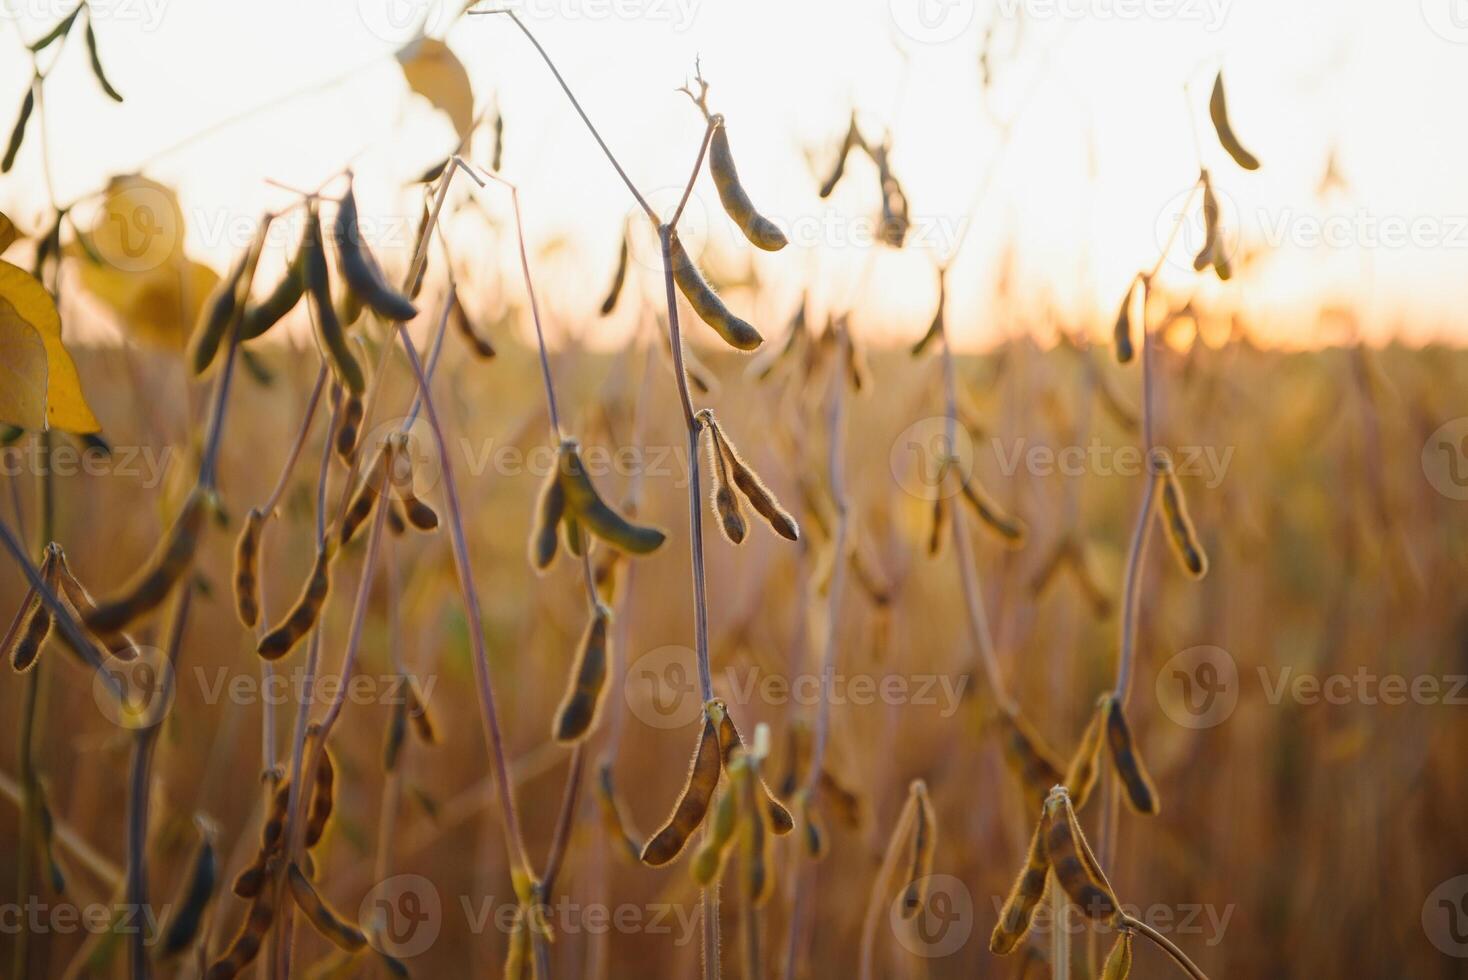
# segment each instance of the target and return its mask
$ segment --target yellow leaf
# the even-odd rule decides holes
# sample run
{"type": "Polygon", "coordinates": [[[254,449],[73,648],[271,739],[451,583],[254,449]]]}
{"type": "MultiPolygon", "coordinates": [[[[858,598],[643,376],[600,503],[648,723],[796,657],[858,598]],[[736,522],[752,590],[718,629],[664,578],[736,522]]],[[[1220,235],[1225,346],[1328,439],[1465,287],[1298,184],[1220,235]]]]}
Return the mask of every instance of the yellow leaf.
{"type": "Polygon", "coordinates": [[[410,88],[423,96],[448,115],[461,139],[466,137],[472,128],[474,99],[471,85],[466,69],[454,53],[442,41],[424,37],[411,42],[397,52],[397,57],[410,88]]]}
{"type": "Polygon", "coordinates": [[[17,236],[17,231],[10,219],[2,213],[0,213],[0,253],[9,247],[15,240],[17,236]]]}
{"type": "Polygon", "coordinates": [[[45,418],[47,371],[45,346],[39,333],[30,326],[7,299],[0,297],[0,422],[36,431],[44,428],[45,418]]]}
{"type": "Polygon", "coordinates": [[[145,177],[130,175],[112,178],[90,234],[93,256],[75,242],[67,245],[65,255],[78,259],[83,287],[111,309],[129,335],[148,345],[182,351],[196,322],[199,311],[219,277],[212,269],[187,258],[184,251],[185,228],[181,208],[173,189],[145,177]]]}
{"type": "Polygon", "coordinates": [[[47,425],[77,434],[97,432],[100,426],[85,398],[74,362],[62,342],[60,318],[51,296],[40,283],[27,272],[8,262],[0,261],[0,298],[7,302],[18,317],[33,328],[43,341],[46,367],[45,404],[47,425]]]}
{"type": "Polygon", "coordinates": [[[66,256],[77,259],[82,286],[112,311],[130,337],[149,345],[175,351],[183,350],[197,322],[201,308],[220,277],[211,267],[185,258],[147,273],[127,273],[108,264],[97,264],[74,242],[64,248],[66,256]]]}

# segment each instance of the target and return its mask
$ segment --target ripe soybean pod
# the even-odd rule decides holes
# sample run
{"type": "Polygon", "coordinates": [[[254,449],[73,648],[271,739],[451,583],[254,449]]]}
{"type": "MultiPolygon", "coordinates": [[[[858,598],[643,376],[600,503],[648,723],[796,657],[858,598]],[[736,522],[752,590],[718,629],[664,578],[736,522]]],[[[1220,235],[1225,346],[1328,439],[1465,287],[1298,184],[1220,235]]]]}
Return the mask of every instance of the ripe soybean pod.
{"type": "Polygon", "coordinates": [[[998,955],[1007,955],[1015,949],[1030,929],[1035,911],[1044,896],[1050,863],[1045,843],[1046,822],[1042,814],[1037,824],[1027,851],[1026,862],[1013,884],[1001,910],[989,944],[990,951],[998,955]]]}
{"type": "Polygon", "coordinates": [[[335,229],[335,239],[341,272],[352,292],[388,322],[400,322],[412,320],[419,313],[412,302],[389,284],[376,260],[362,238],[357,207],[353,189],[349,186],[338,207],[335,229]]]}
{"type": "Polygon", "coordinates": [[[555,738],[562,743],[573,743],[583,738],[591,731],[604,691],[608,668],[608,625],[612,616],[609,608],[598,601],[581,639],[571,676],[571,683],[556,713],[553,729],[555,738]]]}
{"type": "Polygon", "coordinates": [[[936,822],[930,798],[924,781],[915,779],[910,789],[910,794],[915,803],[913,833],[908,880],[901,897],[901,913],[904,918],[912,919],[922,909],[926,896],[927,880],[932,873],[936,844],[936,822]]]}
{"type": "Polygon", "coordinates": [[[1085,838],[1064,787],[1056,786],[1047,799],[1044,810],[1045,847],[1056,880],[1084,916],[1095,921],[1112,922],[1119,913],[1118,903],[1085,838]]]}
{"type": "Polygon", "coordinates": [[[365,392],[365,376],[347,340],[345,330],[339,319],[330,294],[329,273],[319,213],[313,208],[307,216],[306,235],[302,246],[304,253],[304,274],[306,289],[312,301],[317,332],[327,356],[340,383],[351,393],[360,395],[365,392]]]}
{"type": "Polygon", "coordinates": [[[331,547],[324,546],[318,549],[311,571],[295,603],[281,622],[266,633],[257,643],[257,654],[267,660],[277,660],[287,655],[310,631],[317,621],[330,593],[331,547]]]}
{"type": "Polygon", "coordinates": [[[117,634],[137,619],[160,606],[191,565],[202,533],[208,500],[202,487],[196,486],[186,499],[173,523],[142,570],[119,595],[101,602],[83,615],[84,626],[103,639],[117,634]]]}
{"type": "Polygon", "coordinates": [[[644,845],[641,856],[642,863],[652,866],[661,866],[670,862],[682,852],[692,835],[703,822],[719,782],[722,766],[722,755],[717,730],[726,713],[723,703],[715,699],[705,705],[704,720],[685,784],[673,811],[665,823],[644,845]]]}
{"type": "Polygon", "coordinates": [[[1129,806],[1139,814],[1155,816],[1160,810],[1160,799],[1151,778],[1136,749],[1123,708],[1118,699],[1113,697],[1105,700],[1105,730],[1107,747],[1118,777],[1122,783],[1129,806]]]}
{"type": "Polygon", "coordinates": [[[731,150],[724,118],[719,114],[711,119],[713,130],[709,150],[709,168],[725,210],[752,244],[767,251],[779,251],[788,244],[788,239],[778,226],[757,211],[740,181],[731,150]]]}
{"type": "Polygon", "coordinates": [[[584,528],[609,545],[625,552],[642,555],[656,550],[666,539],[666,533],[655,527],[636,524],[623,517],[605,503],[588,476],[580,456],[579,443],[574,439],[566,439],[561,444],[558,471],[568,515],[574,517],[576,526],[584,528]]]}
{"type": "Polygon", "coordinates": [[[675,282],[689,303],[702,320],[716,331],[730,346],[742,351],[754,351],[764,342],[757,329],[731,312],[700,272],[687,252],[675,232],[669,232],[669,257],[675,282]]]}

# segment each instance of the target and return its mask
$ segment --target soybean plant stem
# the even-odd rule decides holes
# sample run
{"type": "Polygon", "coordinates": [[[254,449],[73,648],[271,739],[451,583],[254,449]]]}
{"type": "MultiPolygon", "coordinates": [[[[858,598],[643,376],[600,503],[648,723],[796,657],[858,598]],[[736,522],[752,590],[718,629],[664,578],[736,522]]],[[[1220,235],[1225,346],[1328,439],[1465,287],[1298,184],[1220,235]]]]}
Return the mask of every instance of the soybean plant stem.
{"type": "Polygon", "coordinates": [[[483,13],[502,13],[509,17],[528,39],[543,59],[586,126],[638,204],[655,225],[659,218],[634,185],[585,112],[544,48],[513,11],[505,10],[483,11],[483,13]]]}
{"type": "Polygon", "coordinates": [[[875,939],[887,888],[897,870],[904,844],[910,836],[916,813],[916,796],[909,795],[898,815],[870,892],[860,940],[859,969],[858,980],[870,980],[873,976],[873,964],[875,939]]]}
{"type": "MultiPolygon", "coordinates": [[[[127,847],[126,898],[130,909],[149,910],[146,850],[151,782],[151,764],[163,717],[152,718],[135,732],[130,770],[126,843],[127,847]]],[[[176,677],[176,669],[191,603],[192,585],[187,579],[179,589],[169,628],[166,652],[169,673],[166,678],[176,677]]],[[[129,980],[148,980],[151,974],[148,944],[150,938],[143,929],[133,929],[128,938],[129,980]]]]}

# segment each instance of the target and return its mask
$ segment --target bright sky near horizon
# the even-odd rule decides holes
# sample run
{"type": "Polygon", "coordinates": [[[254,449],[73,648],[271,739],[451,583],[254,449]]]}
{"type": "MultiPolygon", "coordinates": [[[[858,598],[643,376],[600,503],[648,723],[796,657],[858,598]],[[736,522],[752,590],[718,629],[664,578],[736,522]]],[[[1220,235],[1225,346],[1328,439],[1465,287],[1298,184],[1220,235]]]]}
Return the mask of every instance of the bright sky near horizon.
{"type": "MultiPolygon", "coordinates": [[[[700,56],[713,107],[725,115],[743,180],[759,207],[788,229],[793,247],[770,256],[738,243],[706,177],[690,214],[692,236],[707,235],[706,261],[736,280],[748,263],[778,288],[747,313],[776,329],[806,284],[816,282],[826,304],[855,307],[857,326],[874,337],[913,338],[926,326],[936,295],[935,265],[963,240],[950,282],[951,322],[970,344],[990,344],[1022,321],[993,315],[996,284],[1007,269],[1016,306],[1031,315],[1048,309],[1103,333],[1131,274],[1151,265],[1201,157],[1212,173],[1240,254],[1261,253],[1248,272],[1225,286],[1193,273],[1182,246],[1168,267],[1170,283],[1225,310],[1240,309],[1263,339],[1293,346],[1344,339],[1316,325],[1320,307],[1355,310],[1366,338],[1468,341],[1458,294],[1468,260],[1468,133],[1445,109],[1468,85],[1468,0],[743,0],[513,0],[509,3],[542,42],[639,188],[665,206],[686,180],[704,123],[677,88],[700,56]],[[855,107],[865,131],[893,135],[893,167],[912,201],[913,238],[901,254],[870,243],[877,198],[871,167],[862,161],[827,201],[815,189],[855,107]],[[1221,152],[1207,122],[1208,89],[1222,67],[1236,130],[1264,165],[1246,174],[1221,152]],[[990,34],[990,87],[980,86],[980,52],[990,34]],[[1330,158],[1346,184],[1319,193],[1330,158]]],[[[189,252],[220,269],[241,245],[222,230],[285,200],[264,178],[309,188],[352,161],[365,213],[416,221],[418,199],[402,185],[454,146],[447,119],[408,91],[392,55],[424,18],[468,67],[479,106],[498,102],[505,120],[504,174],[520,186],[537,274],[553,323],[614,338],[632,324],[626,315],[604,329],[594,321],[632,201],[529,43],[505,17],[459,17],[437,0],[253,0],[92,0],[104,62],[127,102],[116,106],[98,93],[77,35],[45,84],[47,131],[55,196],[64,203],[101,187],[110,175],[138,169],[179,189],[189,226],[189,252]]],[[[0,0],[0,126],[20,103],[31,69],[22,49],[73,8],[73,0],[0,0]]],[[[43,219],[46,194],[39,140],[28,140],[14,171],[0,181],[0,207],[33,232],[43,219]]],[[[485,279],[519,295],[511,240],[486,237],[485,279]]],[[[483,192],[491,212],[506,217],[503,193],[483,192]]],[[[655,297],[655,278],[644,268],[639,288],[655,297]]]]}

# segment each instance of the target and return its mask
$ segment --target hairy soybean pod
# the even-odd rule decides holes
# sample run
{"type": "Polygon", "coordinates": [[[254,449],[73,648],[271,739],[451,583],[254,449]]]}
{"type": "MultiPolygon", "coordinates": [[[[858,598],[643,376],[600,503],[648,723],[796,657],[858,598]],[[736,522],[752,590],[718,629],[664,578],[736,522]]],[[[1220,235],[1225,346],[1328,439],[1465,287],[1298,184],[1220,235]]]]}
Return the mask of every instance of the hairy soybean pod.
{"type": "Polygon", "coordinates": [[[989,949],[997,955],[1007,955],[1015,949],[1030,929],[1034,912],[1041,900],[1045,891],[1050,862],[1046,849],[1045,836],[1046,820],[1041,815],[1030,843],[1025,863],[1010,890],[991,936],[989,949]]]}
{"type": "Polygon", "coordinates": [[[911,793],[916,802],[915,815],[908,882],[903,892],[901,911],[904,918],[912,919],[921,909],[925,901],[928,879],[932,872],[936,843],[936,822],[931,802],[925,783],[921,780],[914,780],[911,789],[911,793]]]}
{"type": "Polygon", "coordinates": [[[323,548],[318,551],[311,571],[296,602],[283,621],[266,633],[257,643],[257,654],[267,660],[277,660],[290,653],[315,624],[326,602],[330,589],[330,549],[323,548]]]}
{"type": "Polygon", "coordinates": [[[731,346],[742,351],[753,351],[763,343],[763,338],[755,327],[732,313],[706,280],[691,259],[676,234],[672,232],[670,243],[670,258],[674,278],[680,290],[701,319],[711,327],[731,346]]]}
{"type": "Polygon", "coordinates": [[[927,552],[930,557],[936,557],[941,553],[946,534],[949,519],[948,502],[946,497],[939,496],[934,499],[932,506],[927,552]]]}
{"type": "Polygon", "coordinates": [[[620,843],[622,852],[634,863],[639,862],[642,848],[628,828],[631,824],[624,816],[615,792],[611,762],[603,762],[598,769],[597,793],[599,808],[605,829],[609,836],[620,843]]]}
{"type": "Polygon", "coordinates": [[[722,766],[721,753],[715,718],[722,720],[724,712],[721,702],[710,702],[705,708],[705,717],[686,783],[673,812],[665,824],[644,845],[640,857],[642,862],[650,866],[662,866],[673,860],[682,852],[692,835],[703,822],[719,781],[722,766]]]}
{"type": "Polygon", "coordinates": [[[207,499],[203,490],[196,486],[189,494],[174,522],[141,572],[117,597],[101,602],[83,616],[84,623],[94,634],[106,638],[120,632],[136,619],[155,609],[164,602],[172,588],[184,575],[192,562],[203,528],[207,499]]]}
{"type": "MultiPolygon", "coordinates": [[[[789,833],[794,827],[794,822],[787,808],[773,797],[761,776],[755,776],[757,788],[775,832],[782,836],[789,833]]],[[[742,737],[727,711],[723,711],[718,727],[718,737],[725,767],[731,765],[738,754],[744,753],[745,747],[742,737]]]]}
{"type": "Polygon", "coordinates": [[[287,315],[296,305],[305,293],[305,265],[306,247],[303,240],[283,277],[268,296],[257,305],[247,305],[238,328],[241,342],[254,339],[262,335],[287,315]]]}
{"type": "Polygon", "coordinates": [[[1004,514],[979,483],[976,477],[971,474],[961,484],[962,495],[971,506],[982,523],[1001,538],[1004,544],[1010,548],[1018,548],[1023,545],[1027,535],[1027,528],[1023,521],[1004,514]]]}
{"type": "Polygon", "coordinates": [[[1209,109],[1211,119],[1221,144],[1238,165],[1248,171],[1258,170],[1260,164],[1256,157],[1243,147],[1234,133],[1228,116],[1221,70],[1216,76],[1210,98],[1209,109]]]}
{"type": "Polygon", "coordinates": [[[1123,929],[1119,933],[1104,963],[1100,980],[1128,980],[1132,964],[1132,933],[1130,929],[1123,929]]]}
{"type": "Polygon", "coordinates": [[[1188,511],[1185,499],[1170,458],[1163,455],[1158,475],[1162,512],[1169,540],[1185,572],[1194,579],[1201,579],[1208,572],[1208,559],[1199,541],[1197,533],[1188,511]]]}
{"type": "MultiPolygon", "coordinates": [[[[704,417],[705,429],[709,432],[708,451],[712,487],[711,492],[712,505],[719,520],[719,527],[727,541],[736,545],[741,544],[747,534],[747,523],[730,478],[727,457],[718,434],[711,421],[712,417],[710,413],[704,417]]],[[[703,415],[709,410],[703,410],[699,415],[703,415]]]]}
{"type": "Polygon", "coordinates": [[[370,514],[385,490],[391,462],[388,447],[380,447],[361,483],[342,516],[338,539],[340,546],[348,545],[370,514]]]}
{"type": "Polygon", "coordinates": [[[1139,814],[1155,816],[1160,810],[1160,800],[1154,785],[1137,751],[1120,702],[1114,698],[1106,700],[1106,744],[1118,777],[1121,781],[1126,792],[1126,798],[1131,808],[1139,814]]]}
{"type": "Polygon", "coordinates": [[[600,308],[600,315],[606,316],[612,313],[615,308],[625,281],[629,260],[629,241],[625,230],[621,243],[618,261],[609,290],[600,308]]]}
{"type": "Polygon", "coordinates": [[[365,376],[348,343],[345,331],[334,308],[330,291],[329,274],[319,214],[313,209],[307,217],[306,237],[303,242],[305,283],[314,307],[317,332],[339,380],[349,392],[361,395],[365,390],[365,376]]]}
{"type": "MultiPolygon", "coordinates": [[[[17,645],[23,633],[29,630],[30,623],[36,612],[41,606],[41,600],[34,589],[29,589],[23,598],[20,607],[5,634],[3,641],[0,641],[0,656],[14,664],[17,645]]],[[[44,565],[42,566],[42,576],[44,579],[44,565]]]]}
{"type": "Polygon", "coordinates": [[[1095,784],[1099,772],[1098,761],[1104,739],[1108,706],[1113,699],[1108,695],[1103,695],[1085,729],[1075,753],[1067,767],[1064,779],[1064,784],[1071,797],[1075,809],[1082,809],[1095,784]]]}
{"type": "Polygon", "coordinates": [[[761,805],[762,782],[753,759],[745,756],[746,765],[737,773],[735,790],[745,814],[742,853],[746,892],[752,905],[757,908],[763,905],[772,893],[775,877],[771,847],[769,809],[761,805]]]}
{"type": "Polygon", "coordinates": [[[720,452],[732,475],[735,486],[778,535],[790,541],[798,541],[800,536],[799,526],[793,517],[783,507],[754,470],[744,460],[734,445],[725,435],[720,425],[709,415],[710,426],[720,452]]]}
{"type": "Polygon", "coordinates": [[[1063,780],[1061,764],[1039,734],[1016,708],[1013,712],[1006,710],[1001,712],[1001,725],[1003,729],[1001,745],[1005,759],[1025,790],[1033,807],[1037,810],[1042,806],[1052,787],[1063,780]]]}
{"type": "Polygon", "coordinates": [[[730,787],[718,800],[709,832],[695,854],[690,869],[693,878],[700,887],[707,887],[720,876],[724,859],[738,823],[738,804],[739,796],[734,787],[730,787]]]}
{"type": "MultiPolygon", "coordinates": [[[[305,843],[307,848],[314,847],[323,837],[332,813],[334,804],[335,765],[330,751],[323,749],[321,761],[317,769],[315,783],[311,797],[306,826],[305,843]]],[[[313,725],[312,738],[320,738],[319,730],[313,725]]]]}
{"type": "Polygon", "coordinates": [[[418,311],[411,301],[389,285],[376,259],[362,240],[358,217],[358,211],[353,190],[349,186],[338,207],[335,229],[336,243],[341,272],[351,291],[387,321],[394,322],[411,320],[417,316],[418,311]]]}
{"type": "Polygon", "coordinates": [[[409,718],[416,735],[420,741],[427,745],[437,745],[437,733],[427,703],[420,692],[414,679],[407,675],[404,679],[409,718]]]}
{"type": "MultiPolygon", "coordinates": [[[[1215,263],[1222,250],[1219,226],[1220,218],[1220,209],[1212,188],[1209,172],[1205,169],[1200,172],[1200,180],[1204,192],[1202,208],[1205,222],[1205,236],[1204,243],[1194,259],[1193,267],[1195,271],[1201,271],[1208,266],[1215,263]]],[[[1221,279],[1228,277],[1220,274],[1221,279]]]]}
{"type": "Polygon", "coordinates": [[[173,914],[164,932],[159,955],[165,959],[179,954],[193,944],[214,891],[218,874],[218,862],[213,843],[208,833],[204,833],[187,877],[173,906],[173,914]]]}
{"type": "Polygon", "coordinates": [[[604,692],[608,666],[608,626],[610,619],[610,610],[598,602],[580,642],[571,677],[571,684],[556,713],[553,730],[556,739],[563,743],[573,743],[585,737],[592,727],[604,692]]]}
{"type": "Polygon", "coordinates": [[[634,524],[617,513],[603,501],[587,474],[580,456],[578,443],[572,438],[561,443],[558,470],[568,512],[575,518],[577,526],[581,526],[608,544],[625,552],[642,555],[650,553],[662,545],[666,538],[665,532],[653,526],[634,524]]]}
{"type": "Polygon", "coordinates": [[[730,147],[726,126],[722,117],[716,117],[709,152],[709,168],[725,211],[752,244],[767,251],[779,251],[788,244],[788,239],[781,229],[757,211],[740,181],[730,147]]]}
{"type": "Polygon", "coordinates": [[[1113,336],[1115,354],[1119,363],[1126,364],[1132,360],[1135,354],[1131,334],[1131,325],[1130,320],[1133,297],[1138,281],[1135,277],[1129,284],[1122,301],[1114,327],[1113,336]]]}
{"type": "Polygon", "coordinates": [[[291,892],[296,904],[319,933],[339,948],[349,953],[358,951],[366,945],[366,937],[356,926],[344,920],[340,914],[326,903],[294,861],[288,868],[288,879],[291,892]]]}
{"type": "Polygon", "coordinates": [[[1068,796],[1062,787],[1056,787],[1045,803],[1045,848],[1057,882],[1085,917],[1096,921],[1109,922],[1119,913],[1114,894],[1096,862],[1081,830],[1068,796]]]}
{"type": "Polygon", "coordinates": [[[230,325],[235,319],[240,281],[243,275],[247,256],[243,253],[237,257],[228,274],[218,282],[206,300],[201,310],[199,320],[189,340],[189,359],[192,370],[196,376],[205,372],[213,361],[230,325]]]}
{"type": "Polygon", "coordinates": [[[212,964],[205,975],[205,980],[233,980],[256,958],[275,917],[275,906],[270,889],[262,889],[254,898],[240,930],[222,957],[212,964]]]}
{"type": "Polygon", "coordinates": [[[541,488],[537,500],[529,550],[531,564],[538,571],[543,572],[554,562],[558,548],[558,531],[566,506],[565,492],[559,477],[559,465],[547,477],[541,488]]]}
{"type": "Polygon", "coordinates": [[[363,396],[348,393],[341,404],[341,411],[334,444],[337,455],[344,460],[350,461],[357,447],[365,410],[363,396]]]}
{"type": "Polygon", "coordinates": [[[253,628],[259,620],[259,601],[258,565],[264,514],[257,508],[252,508],[245,517],[236,543],[233,580],[237,614],[242,624],[247,628],[253,628]]]}
{"type": "Polygon", "coordinates": [[[421,531],[432,531],[437,529],[439,521],[437,513],[415,495],[413,476],[413,462],[405,434],[400,433],[390,439],[390,457],[388,461],[388,473],[396,498],[401,502],[404,514],[409,524],[421,531]]]}
{"type": "MultiPolygon", "coordinates": [[[[6,649],[12,668],[18,673],[28,671],[36,663],[40,653],[54,626],[54,615],[33,591],[24,603],[15,623],[7,635],[6,649]]],[[[59,551],[53,545],[48,547],[39,570],[41,576],[46,585],[54,591],[57,583],[57,567],[59,551]]]]}

